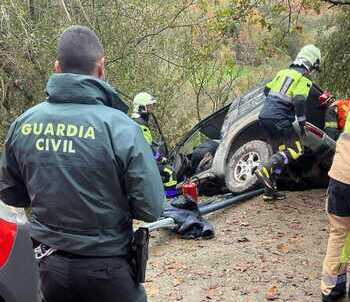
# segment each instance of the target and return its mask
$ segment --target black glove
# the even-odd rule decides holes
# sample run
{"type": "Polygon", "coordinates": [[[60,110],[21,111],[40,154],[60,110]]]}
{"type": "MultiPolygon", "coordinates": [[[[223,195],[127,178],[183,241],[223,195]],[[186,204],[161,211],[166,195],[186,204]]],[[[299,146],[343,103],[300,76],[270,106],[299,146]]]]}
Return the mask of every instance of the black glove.
{"type": "Polygon", "coordinates": [[[303,121],[299,121],[298,124],[299,122],[300,132],[302,137],[306,136],[305,127],[306,122],[305,120],[303,121]]]}

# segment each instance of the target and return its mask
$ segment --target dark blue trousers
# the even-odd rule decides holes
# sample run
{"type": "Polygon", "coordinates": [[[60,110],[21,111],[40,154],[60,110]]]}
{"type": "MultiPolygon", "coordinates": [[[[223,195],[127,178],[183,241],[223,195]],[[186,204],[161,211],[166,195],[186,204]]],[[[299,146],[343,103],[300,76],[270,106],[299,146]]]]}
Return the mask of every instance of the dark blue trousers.
{"type": "Polygon", "coordinates": [[[106,257],[102,258],[88,257],[70,257],[54,254],[40,260],[39,265],[39,270],[41,286],[41,290],[43,297],[43,302],[94,302],[98,301],[109,302],[146,302],[146,295],[142,285],[136,285],[132,277],[131,267],[126,259],[121,257],[106,257]]]}

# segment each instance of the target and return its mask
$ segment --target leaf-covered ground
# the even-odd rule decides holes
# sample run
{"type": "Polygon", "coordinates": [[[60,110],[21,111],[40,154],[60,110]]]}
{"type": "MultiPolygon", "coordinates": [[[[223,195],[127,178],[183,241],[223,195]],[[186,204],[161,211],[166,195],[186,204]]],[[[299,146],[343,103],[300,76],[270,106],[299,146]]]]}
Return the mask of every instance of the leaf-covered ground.
{"type": "Polygon", "coordinates": [[[321,266],[325,252],[328,233],[327,217],[324,212],[325,189],[300,192],[288,192],[286,200],[268,204],[263,202],[260,196],[230,208],[205,216],[215,225],[216,237],[211,240],[184,240],[164,230],[152,233],[146,288],[150,302],[178,301],[193,302],[216,301],[244,302],[263,301],[320,301],[319,289],[321,266]]]}

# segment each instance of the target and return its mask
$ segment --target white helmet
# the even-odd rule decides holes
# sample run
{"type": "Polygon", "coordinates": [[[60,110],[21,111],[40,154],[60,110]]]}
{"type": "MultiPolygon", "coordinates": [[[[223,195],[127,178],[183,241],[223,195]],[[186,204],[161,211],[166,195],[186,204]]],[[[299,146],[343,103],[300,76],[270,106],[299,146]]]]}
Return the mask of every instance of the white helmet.
{"type": "Polygon", "coordinates": [[[320,49],[315,46],[311,44],[303,47],[299,52],[296,58],[293,62],[292,65],[299,66],[303,66],[309,70],[310,71],[315,68],[318,72],[320,70],[321,56],[321,54],[320,49]]]}
{"type": "Polygon", "coordinates": [[[139,111],[140,107],[141,106],[145,107],[148,105],[154,104],[157,102],[155,98],[151,95],[145,92],[140,92],[135,96],[133,100],[134,108],[134,112],[135,112],[139,111]]]}

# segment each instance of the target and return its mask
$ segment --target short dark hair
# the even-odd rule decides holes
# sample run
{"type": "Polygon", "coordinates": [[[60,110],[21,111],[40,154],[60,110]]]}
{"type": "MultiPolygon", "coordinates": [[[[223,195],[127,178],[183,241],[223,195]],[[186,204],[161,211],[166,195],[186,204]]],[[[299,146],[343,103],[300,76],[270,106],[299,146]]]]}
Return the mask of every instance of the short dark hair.
{"type": "Polygon", "coordinates": [[[95,33],[87,27],[74,25],[70,27],[63,32],[60,37],[58,43],[58,60],[63,73],[69,73],[85,74],[89,75],[93,73],[96,67],[97,60],[103,57],[104,53],[103,47],[99,39],[95,33]]]}

